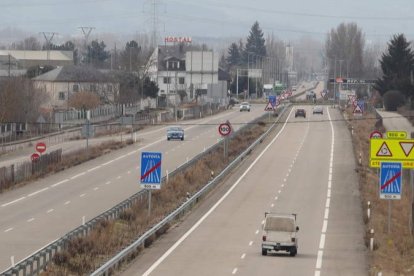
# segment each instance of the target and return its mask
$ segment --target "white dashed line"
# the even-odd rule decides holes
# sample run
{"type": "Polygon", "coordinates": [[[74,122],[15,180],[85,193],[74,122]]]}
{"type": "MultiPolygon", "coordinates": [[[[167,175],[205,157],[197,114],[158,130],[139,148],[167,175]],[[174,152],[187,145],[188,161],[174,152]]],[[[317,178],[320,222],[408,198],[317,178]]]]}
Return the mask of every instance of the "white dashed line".
{"type": "Polygon", "coordinates": [[[28,195],[28,197],[30,197],[40,193],[49,189],[49,187],[45,187],[47,188],[44,188],[35,192],[28,195]]]}
{"type": "Polygon", "coordinates": [[[9,205],[13,204],[26,198],[27,197],[23,197],[19,198],[10,202],[0,205],[3,207],[5,207],[9,205]]]}
{"type": "Polygon", "coordinates": [[[259,234],[259,230],[256,230],[255,234],[257,234],[255,235],[259,234]]]}
{"type": "Polygon", "coordinates": [[[253,241],[250,241],[249,244],[249,246],[252,246],[253,245],[253,241]]]}
{"type": "Polygon", "coordinates": [[[265,222],[265,220],[262,220],[261,224],[263,225],[265,222]]]}
{"type": "Polygon", "coordinates": [[[100,168],[101,168],[101,165],[97,166],[88,170],[88,172],[91,172],[100,168]]]}
{"type": "Polygon", "coordinates": [[[274,200],[277,200],[278,198],[279,197],[275,196],[274,200]]]}
{"type": "Polygon", "coordinates": [[[83,197],[87,194],[81,194],[80,197],[83,197]]]}
{"type": "Polygon", "coordinates": [[[330,206],[330,198],[327,198],[326,202],[326,206],[324,207],[329,208],[330,206]]]}
{"type": "Polygon", "coordinates": [[[320,276],[320,271],[318,270],[316,270],[314,276],[320,276]]]}
{"type": "Polygon", "coordinates": [[[282,189],[285,185],[283,184],[281,185],[282,189]]]}
{"type": "Polygon", "coordinates": [[[327,197],[330,198],[331,196],[331,189],[328,189],[327,193],[327,197]]]}
{"type": "Polygon", "coordinates": [[[317,256],[316,268],[319,269],[320,269],[322,265],[323,251],[324,250],[319,250],[317,256]]]}
{"type": "Polygon", "coordinates": [[[325,210],[324,219],[328,219],[329,217],[329,208],[326,208],[325,210]]]}
{"type": "Polygon", "coordinates": [[[287,182],[287,179],[285,177],[283,181],[286,182],[287,182]]]}
{"type": "Polygon", "coordinates": [[[322,233],[326,233],[327,230],[328,220],[324,220],[322,229],[322,233]]]}
{"type": "Polygon", "coordinates": [[[72,179],[72,180],[77,178],[86,174],[87,173],[83,172],[81,173],[71,177],[70,179],[72,179]]]}
{"type": "Polygon", "coordinates": [[[246,256],[245,252],[241,257],[241,259],[244,259],[246,256]]]}
{"type": "Polygon", "coordinates": [[[234,268],[232,272],[232,274],[236,274],[238,269],[236,268],[234,268]]]}
{"type": "Polygon", "coordinates": [[[274,206],[274,204],[271,204],[271,208],[275,207],[274,206]]]}
{"type": "Polygon", "coordinates": [[[326,235],[324,234],[322,234],[321,237],[319,247],[319,249],[323,250],[325,245],[325,239],[326,235]]]}
{"type": "Polygon", "coordinates": [[[3,231],[6,233],[9,232],[13,230],[13,228],[9,228],[3,231]]]}
{"type": "Polygon", "coordinates": [[[71,201],[67,201],[63,204],[66,205],[67,205],[71,203],[71,201]]]}
{"type": "Polygon", "coordinates": [[[281,191],[281,190],[279,190],[278,192],[280,195],[281,191]]]}
{"type": "Polygon", "coordinates": [[[54,209],[50,209],[46,212],[49,213],[50,213],[54,211],[54,209]]]}
{"type": "Polygon", "coordinates": [[[119,176],[115,179],[121,179],[122,177],[123,176],[119,176]]]}
{"type": "Polygon", "coordinates": [[[26,221],[29,222],[29,223],[35,220],[33,219],[35,218],[31,218],[26,221]]]}
{"type": "Polygon", "coordinates": [[[107,185],[108,185],[112,182],[110,181],[108,181],[104,184],[107,185]]]}
{"type": "Polygon", "coordinates": [[[64,179],[66,180],[63,180],[52,185],[50,186],[52,187],[56,187],[60,185],[69,181],[69,179],[64,179]]]}
{"type": "Polygon", "coordinates": [[[105,166],[115,161],[113,160],[111,160],[107,162],[102,164],[102,166],[105,166]]]}
{"type": "Polygon", "coordinates": [[[92,190],[96,191],[100,188],[96,187],[92,190]]]}

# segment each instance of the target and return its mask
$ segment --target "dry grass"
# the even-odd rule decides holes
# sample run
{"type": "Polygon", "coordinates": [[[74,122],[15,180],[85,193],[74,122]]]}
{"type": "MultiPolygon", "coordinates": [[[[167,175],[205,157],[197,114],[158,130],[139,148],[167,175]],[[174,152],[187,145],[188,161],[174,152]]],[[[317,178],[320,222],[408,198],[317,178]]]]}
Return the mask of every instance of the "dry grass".
{"type": "MultiPolygon", "coordinates": [[[[118,219],[109,221],[103,221],[87,236],[82,238],[78,238],[70,242],[66,249],[56,254],[44,275],[86,275],[116,253],[130,244],[146,231],[153,225],[161,220],[185,201],[188,193],[193,194],[202,188],[209,181],[211,171],[214,171],[216,175],[225,168],[227,164],[245,149],[259,136],[264,133],[267,127],[262,123],[256,125],[233,138],[229,145],[229,157],[226,161],[223,157],[223,148],[217,150],[206,154],[206,156],[184,171],[170,178],[168,183],[164,184],[161,190],[153,191],[152,196],[152,201],[151,216],[148,218],[147,207],[147,202],[138,202],[129,209],[123,212],[118,219]]],[[[169,224],[159,231],[151,238],[146,241],[144,247],[148,247],[156,238],[165,233],[169,229],[169,224]]],[[[140,250],[128,258],[132,259],[140,250]]]]}
{"type": "MultiPolygon", "coordinates": [[[[408,175],[406,171],[403,176],[403,188],[402,199],[392,201],[391,222],[391,232],[388,234],[388,201],[379,198],[379,188],[378,169],[373,168],[369,168],[369,135],[374,129],[378,129],[384,132],[384,128],[375,121],[371,120],[354,120],[349,122],[350,126],[354,127],[354,134],[353,138],[355,155],[358,160],[360,152],[362,153],[362,166],[359,167],[359,174],[362,205],[364,212],[364,220],[366,224],[366,232],[365,239],[367,247],[369,247],[370,229],[374,229],[375,233],[375,242],[374,251],[370,253],[370,275],[376,275],[380,271],[385,275],[414,275],[414,271],[410,270],[414,262],[414,243],[413,238],[410,232],[409,217],[411,213],[410,203],[411,193],[409,188],[408,175]],[[368,201],[371,201],[371,220],[367,219],[366,210],[368,201]]],[[[352,111],[347,109],[346,113],[352,118],[352,111]]],[[[373,117],[373,114],[365,114],[365,119],[373,117]]]]}

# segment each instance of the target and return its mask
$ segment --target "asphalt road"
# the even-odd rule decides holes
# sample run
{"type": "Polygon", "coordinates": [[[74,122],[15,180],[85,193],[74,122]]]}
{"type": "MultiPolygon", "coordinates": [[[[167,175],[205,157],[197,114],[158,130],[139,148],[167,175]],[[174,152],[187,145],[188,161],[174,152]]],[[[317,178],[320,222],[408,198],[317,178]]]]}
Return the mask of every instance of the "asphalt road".
{"type": "Polygon", "coordinates": [[[229,119],[235,129],[263,114],[265,104],[252,106],[251,112],[241,112],[236,108],[224,112],[220,114],[202,119],[184,122],[185,136],[185,141],[166,141],[166,127],[155,127],[144,131],[139,135],[140,143],[123,149],[53,175],[17,189],[0,194],[0,272],[9,267],[11,263],[11,255],[17,262],[70,231],[80,225],[84,216],[88,220],[100,214],[140,190],[139,181],[140,167],[140,157],[141,151],[158,151],[163,153],[163,161],[162,168],[163,172],[171,171],[197,154],[217,142],[220,138],[217,130],[219,124],[229,119]]]}
{"type": "Polygon", "coordinates": [[[350,135],[337,109],[324,108],[324,115],[312,114],[310,106],[305,106],[308,115],[306,119],[294,118],[292,110],[287,123],[268,140],[268,146],[263,145],[250,156],[226,181],[220,188],[196,209],[181,223],[140,254],[136,261],[125,270],[123,275],[328,275],[368,275],[367,252],[363,241],[364,231],[355,164],[350,135]],[[261,255],[262,222],[266,211],[297,214],[300,228],[298,256],[290,257],[284,254],[261,255]]]}

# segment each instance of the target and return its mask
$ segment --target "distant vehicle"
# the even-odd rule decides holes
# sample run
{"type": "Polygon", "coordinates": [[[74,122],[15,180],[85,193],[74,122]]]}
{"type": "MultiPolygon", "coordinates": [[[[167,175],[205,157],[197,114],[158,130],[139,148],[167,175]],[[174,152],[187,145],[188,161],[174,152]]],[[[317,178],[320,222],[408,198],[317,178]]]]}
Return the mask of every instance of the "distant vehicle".
{"type": "Polygon", "coordinates": [[[297,110],[296,108],[295,114],[295,118],[301,116],[305,118],[306,118],[306,113],[305,109],[299,108],[297,110]]]}
{"type": "Polygon", "coordinates": [[[288,252],[292,256],[296,256],[298,249],[298,243],[297,232],[300,230],[296,223],[296,214],[287,214],[269,213],[265,212],[265,222],[263,226],[262,247],[262,255],[266,255],[270,251],[284,251],[288,252]]]}
{"type": "Polygon", "coordinates": [[[245,111],[251,112],[250,111],[250,104],[247,102],[242,102],[240,105],[240,112],[245,111]]]}
{"type": "Polygon", "coordinates": [[[317,106],[313,107],[313,114],[323,114],[323,107],[321,106],[317,106]]]}
{"type": "Polygon", "coordinates": [[[297,90],[297,86],[295,85],[296,86],[292,86],[292,91],[296,91],[297,90]]]}
{"type": "Polygon", "coordinates": [[[167,131],[167,140],[175,139],[179,139],[183,141],[184,139],[184,130],[182,128],[178,127],[169,127],[167,131]]]}

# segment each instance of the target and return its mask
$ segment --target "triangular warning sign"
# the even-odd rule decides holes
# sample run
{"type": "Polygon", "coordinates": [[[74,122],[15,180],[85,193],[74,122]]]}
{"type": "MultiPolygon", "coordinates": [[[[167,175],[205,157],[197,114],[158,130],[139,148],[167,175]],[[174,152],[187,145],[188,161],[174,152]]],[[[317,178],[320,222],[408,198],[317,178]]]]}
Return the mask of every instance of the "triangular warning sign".
{"type": "Polygon", "coordinates": [[[414,147],[414,143],[412,142],[400,142],[400,145],[403,150],[403,151],[407,158],[409,156],[411,152],[414,147]]]}
{"type": "Polygon", "coordinates": [[[385,143],[387,142],[384,142],[377,153],[376,156],[381,157],[392,157],[392,154],[387,144],[385,143]]]}
{"type": "Polygon", "coordinates": [[[354,109],[353,113],[357,113],[358,114],[363,113],[363,112],[361,108],[358,104],[356,104],[354,109]]]}
{"type": "Polygon", "coordinates": [[[271,102],[268,102],[264,110],[267,111],[273,111],[274,109],[274,108],[271,102]]]}

